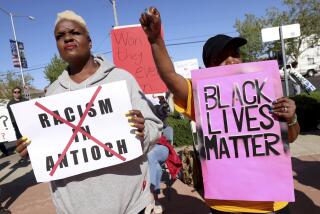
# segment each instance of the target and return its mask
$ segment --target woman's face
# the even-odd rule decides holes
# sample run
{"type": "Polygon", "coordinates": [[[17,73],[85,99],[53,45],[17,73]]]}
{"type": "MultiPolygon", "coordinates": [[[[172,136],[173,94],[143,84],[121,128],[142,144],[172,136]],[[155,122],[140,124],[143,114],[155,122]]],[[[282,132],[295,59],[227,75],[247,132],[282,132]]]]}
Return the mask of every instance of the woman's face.
{"type": "Polygon", "coordinates": [[[70,64],[77,62],[80,60],[87,60],[91,54],[90,50],[92,45],[89,35],[85,28],[76,21],[68,20],[61,20],[56,26],[54,32],[55,37],[58,50],[61,58],[70,64]]]}
{"type": "Polygon", "coordinates": [[[224,65],[237,64],[242,63],[242,59],[240,57],[240,53],[239,48],[235,48],[231,46],[232,47],[228,46],[230,47],[227,47],[220,53],[218,57],[214,58],[211,59],[209,68],[210,67],[220,66],[224,65]]]}

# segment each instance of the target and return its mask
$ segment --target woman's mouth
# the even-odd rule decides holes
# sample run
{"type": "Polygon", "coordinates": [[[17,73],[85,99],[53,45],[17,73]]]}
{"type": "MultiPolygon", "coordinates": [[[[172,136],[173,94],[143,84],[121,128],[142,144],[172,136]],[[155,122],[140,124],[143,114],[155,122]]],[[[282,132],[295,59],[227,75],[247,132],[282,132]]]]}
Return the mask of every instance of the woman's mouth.
{"type": "Polygon", "coordinates": [[[72,50],[77,47],[75,44],[67,44],[69,45],[65,45],[64,48],[66,50],[72,50]]]}

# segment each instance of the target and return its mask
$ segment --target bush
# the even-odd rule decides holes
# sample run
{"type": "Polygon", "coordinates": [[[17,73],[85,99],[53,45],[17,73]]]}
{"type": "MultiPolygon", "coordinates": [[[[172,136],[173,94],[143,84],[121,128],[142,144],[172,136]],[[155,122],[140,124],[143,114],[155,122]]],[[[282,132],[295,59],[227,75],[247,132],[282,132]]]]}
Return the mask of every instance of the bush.
{"type": "Polygon", "coordinates": [[[167,124],[171,126],[174,130],[174,137],[173,141],[175,146],[193,145],[192,144],[192,134],[190,126],[190,120],[185,118],[181,118],[180,114],[176,112],[170,114],[166,120],[167,124]]]}
{"type": "Polygon", "coordinates": [[[298,117],[298,121],[300,125],[301,129],[301,131],[308,131],[317,129],[317,126],[320,122],[320,91],[317,91],[313,92],[309,95],[304,93],[293,97],[292,98],[296,103],[296,112],[298,117]]]}

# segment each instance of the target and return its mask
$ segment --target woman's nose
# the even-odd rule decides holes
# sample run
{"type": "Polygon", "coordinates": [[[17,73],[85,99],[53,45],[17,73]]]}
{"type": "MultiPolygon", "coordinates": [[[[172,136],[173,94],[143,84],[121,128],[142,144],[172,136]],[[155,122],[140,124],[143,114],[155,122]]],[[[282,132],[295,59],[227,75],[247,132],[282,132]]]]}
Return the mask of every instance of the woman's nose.
{"type": "Polygon", "coordinates": [[[225,62],[225,65],[238,64],[242,62],[240,58],[235,58],[231,56],[230,57],[229,56],[225,62]]]}
{"type": "Polygon", "coordinates": [[[64,38],[64,42],[67,43],[68,42],[73,41],[73,38],[70,34],[66,34],[64,38]]]}

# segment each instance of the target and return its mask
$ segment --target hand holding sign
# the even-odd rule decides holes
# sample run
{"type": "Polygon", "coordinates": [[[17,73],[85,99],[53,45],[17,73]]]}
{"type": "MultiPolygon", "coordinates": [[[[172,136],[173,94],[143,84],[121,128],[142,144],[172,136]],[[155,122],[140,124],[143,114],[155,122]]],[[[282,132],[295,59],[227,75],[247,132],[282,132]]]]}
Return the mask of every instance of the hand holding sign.
{"type": "Polygon", "coordinates": [[[151,8],[145,10],[147,11],[141,14],[141,18],[139,19],[144,31],[148,37],[148,40],[151,42],[149,43],[153,43],[157,40],[155,39],[161,38],[161,23],[160,14],[156,8],[152,7],[149,7],[151,8]]]}
{"type": "Polygon", "coordinates": [[[23,137],[19,139],[16,142],[16,150],[22,158],[24,158],[28,157],[28,152],[27,147],[31,142],[27,137],[23,137]]]}
{"type": "Polygon", "coordinates": [[[292,119],[293,119],[295,114],[296,106],[294,101],[286,97],[283,97],[278,99],[273,102],[272,111],[275,115],[283,119],[288,123],[291,123],[292,119]]]}
{"type": "Polygon", "coordinates": [[[143,141],[144,137],[144,127],[145,129],[144,122],[145,122],[144,118],[142,114],[139,110],[131,110],[126,115],[128,119],[129,125],[137,129],[135,131],[136,136],[139,140],[143,141]]]}

